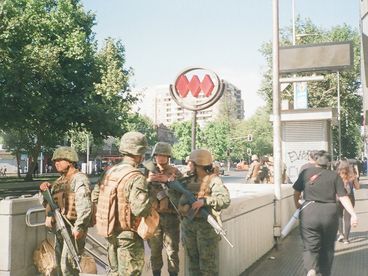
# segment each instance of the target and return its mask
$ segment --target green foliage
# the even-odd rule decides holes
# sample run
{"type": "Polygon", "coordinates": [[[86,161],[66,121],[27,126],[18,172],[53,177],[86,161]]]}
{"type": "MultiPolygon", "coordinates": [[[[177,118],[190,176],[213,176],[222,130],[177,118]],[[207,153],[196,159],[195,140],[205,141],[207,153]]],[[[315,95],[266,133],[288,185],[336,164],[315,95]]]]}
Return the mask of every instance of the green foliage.
{"type": "Polygon", "coordinates": [[[210,122],[204,127],[203,132],[203,140],[201,144],[203,147],[208,149],[212,153],[214,160],[223,160],[227,159],[227,151],[230,147],[229,139],[231,132],[230,125],[229,121],[225,120],[222,121],[210,122]]]}
{"type": "Polygon", "coordinates": [[[252,116],[249,120],[245,121],[243,126],[245,130],[243,131],[246,133],[252,134],[253,140],[247,145],[251,150],[253,154],[256,154],[260,156],[269,155],[273,153],[273,131],[272,124],[270,121],[270,115],[269,111],[265,108],[259,108],[256,113],[256,114],[252,116]]]}
{"type": "Polygon", "coordinates": [[[92,30],[95,20],[94,14],[85,11],[78,0],[7,0],[2,2],[0,13],[0,119],[0,128],[6,132],[17,130],[24,136],[31,137],[34,144],[29,154],[37,158],[41,146],[52,147],[62,142],[69,131],[86,131],[98,141],[110,135],[119,136],[126,131],[125,124],[131,103],[136,99],[129,94],[128,79],[131,72],[123,68],[125,62],[124,49],[120,41],[106,40],[101,50],[98,51],[92,30]]]}
{"type": "MultiPolygon", "coordinates": [[[[341,112],[342,156],[353,157],[358,156],[361,149],[362,143],[360,135],[360,115],[362,108],[362,97],[358,93],[360,82],[360,39],[359,32],[347,25],[337,26],[327,30],[322,29],[313,24],[310,19],[302,20],[299,17],[296,22],[296,34],[306,34],[295,41],[298,45],[303,44],[308,44],[332,42],[353,41],[354,61],[353,69],[340,72],[340,92],[341,112]]],[[[308,82],[308,107],[313,108],[332,107],[337,108],[337,77],[336,73],[326,72],[319,73],[325,77],[324,81],[314,82],[308,82]]],[[[261,51],[265,57],[268,64],[268,67],[264,73],[261,87],[258,92],[266,101],[268,109],[272,110],[272,44],[270,42],[263,45],[261,51]]],[[[280,44],[284,46],[290,46],[292,43],[292,29],[289,27],[281,30],[280,44]]],[[[338,156],[338,132],[337,127],[333,127],[333,141],[334,155],[338,156]]],[[[282,92],[282,99],[287,99],[293,103],[293,88],[290,86],[282,92]]],[[[300,75],[309,75],[305,73],[300,75]]]]}
{"type": "Polygon", "coordinates": [[[156,144],[157,140],[157,132],[155,127],[153,123],[149,117],[141,115],[137,113],[129,113],[129,116],[127,126],[127,130],[130,131],[138,131],[144,134],[145,134],[146,137],[148,141],[148,144],[152,147],[156,144]]]}
{"type": "MultiPolygon", "coordinates": [[[[190,154],[192,145],[192,139],[191,141],[192,133],[192,122],[190,121],[185,121],[181,122],[177,122],[171,125],[170,128],[177,140],[177,141],[173,146],[173,157],[180,160],[185,160],[186,157],[190,154]]],[[[197,145],[202,145],[200,136],[201,137],[202,136],[201,131],[201,129],[197,125],[196,131],[197,145]]]]}

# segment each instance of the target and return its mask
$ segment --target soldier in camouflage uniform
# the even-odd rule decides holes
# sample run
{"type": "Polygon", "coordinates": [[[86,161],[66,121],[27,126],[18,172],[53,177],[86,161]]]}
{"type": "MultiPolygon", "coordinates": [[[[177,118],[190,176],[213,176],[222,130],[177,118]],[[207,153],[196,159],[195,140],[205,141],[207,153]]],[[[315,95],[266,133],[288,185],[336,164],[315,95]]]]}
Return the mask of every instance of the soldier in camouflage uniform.
{"type": "MultiPolygon", "coordinates": [[[[62,211],[63,216],[68,219],[66,226],[70,234],[72,240],[76,240],[78,254],[82,254],[84,249],[87,232],[91,217],[90,183],[88,178],[85,174],[78,171],[75,166],[78,161],[78,156],[75,150],[69,147],[60,147],[55,150],[52,158],[56,169],[61,175],[52,185],[47,183],[51,188],[51,193],[62,211]]],[[[79,275],[79,271],[74,262],[61,235],[57,233],[55,240],[55,253],[58,266],[56,274],[66,276],[79,275]]],[[[49,207],[45,201],[45,205],[47,212],[46,221],[45,223],[47,227],[54,228],[54,219],[49,207]]]]}
{"type": "Polygon", "coordinates": [[[189,159],[192,163],[194,176],[189,178],[186,184],[187,187],[195,196],[198,200],[190,206],[188,198],[184,195],[180,198],[179,209],[184,216],[181,226],[183,243],[188,258],[189,270],[189,275],[194,276],[209,276],[218,275],[218,244],[220,237],[209,224],[206,219],[200,216],[198,212],[200,208],[206,208],[221,225],[220,216],[220,211],[230,205],[230,199],[228,190],[224,185],[220,177],[213,172],[212,157],[209,151],[202,149],[198,149],[191,152],[189,159]],[[193,220],[187,217],[194,214],[193,220]]]}
{"type": "Polygon", "coordinates": [[[154,200],[154,206],[160,215],[160,220],[159,225],[155,233],[154,237],[149,240],[149,245],[151,249],[151,266],[154,276],[160,276],[163,264],[162,251],[164,246],[167,256],[169,276],[174,276],[178,275],[179,269],[179,258],[178,253],[179,249],[180,233],[179,225],[180,223],[176,209],[180,198],[180,193],[172,190],[167,190],[165,184],[169,179],[173,180],[182,176],[179,170],[169,164],[169,158],[171,157],[172,153],[171,145],[163,142],[158,142],[153,149],[152,156],[154,157],[157,168],[157,172],[155,173],[150,172],[148,179],[151,196],[154,200]]]}
{"type": "MultiPolygon", "coordinates": [[[[108,247],[108,259],[110,270],[108,275],[112,276],[125,275],[141,275],[144,264],[144,244],[142,238],[136,233],[137,225],[134,223],[142,217],[150,215],[151,205],[146,178],[141,172],[137,172],[136,168],[143,160],[148,145],[146,138],[142,133],[136,132],[128,132],[122,136],[119,150],[123,156],[123,161],[113,166],[106,172],[104,177],[99,184],[106,183],[105,178],[112,174],[119,175],[119,171],[123,174],[125,170],[133,170],[134,174],[124,176],[119,183],[118,190],[118,201],[126,201],[128,208],[127,213],[127,217],[129,228],[116,226],[112,235],[107,237],[108,247]],[[120,194],[119,189],[122,189],[120,194]]],[[[92,194],[92,200],[96,205],[101,198],[101,187],[97,184],[92,194]]],[[[126,214],[121,214],[115,211],[115,216],[121,217],[125,217],[126,214]]]]}

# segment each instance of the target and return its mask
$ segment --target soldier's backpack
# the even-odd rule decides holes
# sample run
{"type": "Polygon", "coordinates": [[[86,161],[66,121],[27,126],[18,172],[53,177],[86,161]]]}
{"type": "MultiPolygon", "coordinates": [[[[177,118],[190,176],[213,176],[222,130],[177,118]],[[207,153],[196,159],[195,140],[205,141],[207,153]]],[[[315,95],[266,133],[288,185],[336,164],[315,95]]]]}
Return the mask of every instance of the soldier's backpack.
{"type": "Polygon", "coordinates": [[[108,237],[112,235],[116,223],[119,218],[116,215],[118,207],[117,193],[117,189],[122,179],[130,174],[137,173],[141,172],[137,169],[132,167],[126,164],[119,164],[109,169],[106,173],[100,185],[100,188],[97,206],[96,219],[96,226],[98,234],[104,237],[108,237]]]}

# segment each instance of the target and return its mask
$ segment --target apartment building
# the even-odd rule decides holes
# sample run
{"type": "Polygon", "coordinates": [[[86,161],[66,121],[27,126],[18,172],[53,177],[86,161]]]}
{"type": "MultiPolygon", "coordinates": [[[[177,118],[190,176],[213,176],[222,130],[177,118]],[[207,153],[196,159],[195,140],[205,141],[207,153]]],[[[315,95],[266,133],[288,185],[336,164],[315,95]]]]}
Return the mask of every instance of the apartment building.
{"type": "MultiPolygon", "coordinates": [[[[136,111],[151,118],[154,124],[158,125],[162,124],[168,126],[178,121],[187,121],[192,119],[193,113],[192,111],[184,109],[180,106],[177,105],[170,95],[169,85],[162,85],[145,89],[139,93],[140,100],[137,104],[136,111]]],[[[227,83],[224,93],[220,100],[212,106],[206,109],[197,112],[197,123],[202,126],[206,124],[206,122],[213,121],[222,116],[227,116],[241,120],[244,119],[244,102],[241,96],[241,90],[239,89],[233,84],[227,83]]],[[[197,98],[204,97],[204,95],[201,95],[197,98]]]]}

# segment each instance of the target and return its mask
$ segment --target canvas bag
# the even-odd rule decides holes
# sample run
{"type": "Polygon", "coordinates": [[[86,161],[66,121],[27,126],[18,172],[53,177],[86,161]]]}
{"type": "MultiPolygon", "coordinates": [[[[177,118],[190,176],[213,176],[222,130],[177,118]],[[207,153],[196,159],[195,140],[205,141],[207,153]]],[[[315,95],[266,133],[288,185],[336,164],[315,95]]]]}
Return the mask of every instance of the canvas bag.
{"type": "Polygon", "coordinates": [[[83,254],[80,261],[80,266],[82,270],[82,273],[93,274],[97,274],[97,267],[95,259],[91,256],[83,254]]]}
{"type": "Polygon", "coordinates": [[[159,213],[153,208],[151,208],[151,214],[146,217],[142,217],[142,219],[141,219],[138,227],[137,230],[138,235],[144,240],[147,240],[153,237],[156,230],[159,224],[159,218],[160,220],[159,213]]]}
{"type": "Polygon", "coordinates": [[[41,243],[39,247],[34,251],[33,256],[33,260],[34,264],[39,272],[43,275],[48,276],[54,275],[55,269],[56,271],[57,265],[55,255],[54,244],[51,240],[47,239],[46,239],[41,242],[41,243]]]}

